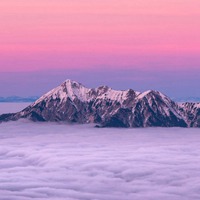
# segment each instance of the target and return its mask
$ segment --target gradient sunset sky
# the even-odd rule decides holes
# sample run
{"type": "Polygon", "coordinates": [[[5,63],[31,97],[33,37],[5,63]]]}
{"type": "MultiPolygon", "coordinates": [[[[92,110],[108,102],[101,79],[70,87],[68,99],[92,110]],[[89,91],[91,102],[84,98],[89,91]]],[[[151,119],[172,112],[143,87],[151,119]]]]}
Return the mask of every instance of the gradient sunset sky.
{"type": "Polygon", "coordinates": [[[90,87],[106,84],[116,89],[126,89],[131,88],[141,91],[152,89],[159,90],[172,97],[200,97],[200,0],[78,0],[0,0],[0,96],[17,95],[21,96],[40,95],[58,85],[66,79],[74,79],[90,87]]]}

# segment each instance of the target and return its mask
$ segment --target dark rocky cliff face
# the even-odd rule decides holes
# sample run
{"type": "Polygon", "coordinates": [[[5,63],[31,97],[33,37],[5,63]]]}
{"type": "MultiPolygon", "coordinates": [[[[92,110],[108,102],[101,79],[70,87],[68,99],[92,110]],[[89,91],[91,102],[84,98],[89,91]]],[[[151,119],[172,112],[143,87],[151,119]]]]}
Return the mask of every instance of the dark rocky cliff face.
{"type": "Polygon", "coordinates": [[[191,127],[200,127],[200,103],[194,103],[186,102],[188,103],[183,103],[178,106],[180,106],[180,110],[182,114],[185,118],[185,119],[188,123],[188,126],[191,127]]]}
{"type": "Polygon", "coordinates": [[[34,103],[20,112],[12,114],[5,114],[0,116],[0,122],[12,120],[17,120],[21,118],[26,118],[35,121],[62,121],[78,123],[95,123],[99,124],[103,127],[188,127],[200,127],[200,111],[198,104],[187,104],[189,103],[178,105],[166,96],[159,92],[155,91],[147,91],[143,93],[140,93],[130,89],[126,91],[120,91],[114,90],[106,86],[102,86],[94,89],[90,89],[85,87],[79,83],[67,79],[63,84],[44,95],[34,103]]]}

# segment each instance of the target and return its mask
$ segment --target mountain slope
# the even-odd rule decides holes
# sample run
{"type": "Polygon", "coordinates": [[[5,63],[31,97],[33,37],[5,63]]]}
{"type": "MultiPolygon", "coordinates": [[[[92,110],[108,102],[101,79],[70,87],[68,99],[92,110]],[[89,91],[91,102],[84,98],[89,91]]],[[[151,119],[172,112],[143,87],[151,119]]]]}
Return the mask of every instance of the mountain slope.
{"type": "Polygon", "coordinates": [[[191,127],[200,127],[200,103],[195,103],[188,102],[184,103],[180,103],[179,106],[183,116],[185,116],[187,123],[188,121],[188,126],[191,127]]]}
{"type": "Polygon", "coordinates": [[[35,102],[20,112],[13,114],[0,115],[0,121],[17,120],[21,118],[26,118],[35,121],[63,121],[81,123],[97,123],[104,127],[172,127],[187,127],[188,125],[194,127],[199,127],[199,112],[192,108],[196,106],[179,105],[163,94],[157,91],[152,90],[141,93],[135,91],[131,89],[124,91],[113,90],[113,89],[106,86],[102,86],[97,88],[88,88],[79,83],[67,79],[64,83],[44,95],[35,102]],[[189,116],[191,111],[194,115],[191,122],[189,116]]]}

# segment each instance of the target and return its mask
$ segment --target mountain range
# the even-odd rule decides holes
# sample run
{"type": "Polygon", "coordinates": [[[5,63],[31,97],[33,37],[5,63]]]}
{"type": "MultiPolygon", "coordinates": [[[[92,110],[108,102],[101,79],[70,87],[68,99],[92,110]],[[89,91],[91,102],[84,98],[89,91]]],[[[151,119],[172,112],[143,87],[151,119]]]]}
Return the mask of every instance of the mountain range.
{"type": "Polygon", "coordinates": [[[10,96],[8,97],[0,97],[0,102],[33,102],[37,100],[39,98],[35,96],[31,97],[24,97],[14,96],[10,96]]]}
{"type": "Polygon", "coordinates": [[[123,91],[119,90],[115,90],[107,86],[101,86],[97,88],[88,88],[78,82],[70,80],[67,80],[59,86],[44,95],[32,104],[20,112],[0,115],[0,122],[14,120],[18,120],[22,118],[26,118],[35,121],[49,121],[53,122],[58,121],[63,121],[73,123],[96,123],[100,127],[200,127],[200,103],[177,103],[173,101],[167,96],[158,91],[153,90],[149,90],[145,92],[138,92],[131,89],[123,91]]]}

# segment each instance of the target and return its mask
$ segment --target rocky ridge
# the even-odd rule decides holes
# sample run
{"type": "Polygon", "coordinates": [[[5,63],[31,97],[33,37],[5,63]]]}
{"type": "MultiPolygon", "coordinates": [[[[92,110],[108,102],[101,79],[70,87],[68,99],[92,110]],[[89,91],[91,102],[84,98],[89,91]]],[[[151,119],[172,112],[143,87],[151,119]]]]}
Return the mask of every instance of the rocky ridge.
{"type": "Polygon", "coordinates": [[[35,121],[63,121],[75,123],[95,123],[103,127],[200,127],[200,103],[183,103],[179,104],[173,101],[168,97],[160,92],[151,90],[141,93],[131,89],[123,91],[113,89],[107,86],[103,86],[90,89],[75,81],[67,80],[59,86],[44,95],[35,102],[20,112],[17,113],[0,115],[0,122],[20,119],[25,118],[35,121]]]}

